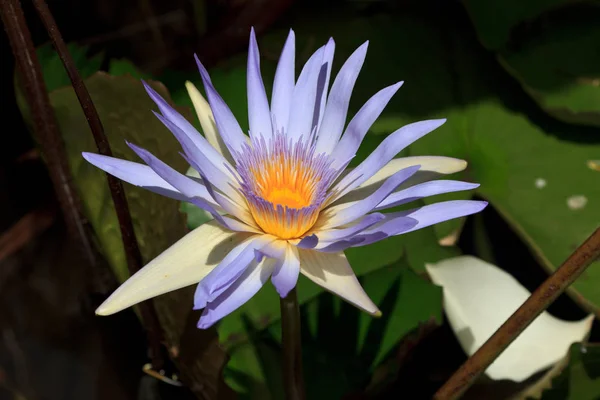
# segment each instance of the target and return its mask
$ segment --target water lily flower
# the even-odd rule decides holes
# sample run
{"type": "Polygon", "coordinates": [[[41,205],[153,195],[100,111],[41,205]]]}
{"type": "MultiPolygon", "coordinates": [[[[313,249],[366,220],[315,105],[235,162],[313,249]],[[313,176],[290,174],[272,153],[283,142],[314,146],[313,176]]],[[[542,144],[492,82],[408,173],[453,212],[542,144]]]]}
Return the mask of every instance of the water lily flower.
{"type": "Polygon", "coordinates": [[[208,103],[191,82],[186,84],[204,133],[204,137],[147,84],[146,90],[160,111],[154,113],[181,143],[184,158],[201,176],[196,178],[179,173],[142,148],[128,144],[146,165],[84,152],[86,161],[129,183],[178,200],[189,202],[211,214],[215,219],[193,230],[122,284],[96,311],[99,315],[108,315],[152,297],[197,283],[193,308],[204,310],[197,327],[207,328],[245,303],[270,279],[281,297],[285,297],[295,287],[300,273],[322,287],[372,315],[381,315],[377,307],[363,290],[344,254],[345,249],[368,244],[482,210],[488,203],[480,201],[447,201],[403,211],[380,212],[431,195],[473,189],[479,185],[460,181],[429,179],[463,170],[467,163],[452,158],[430,156],[394,158],[404,148],[444,123],[443,119],[421,121],[404,126],[387,136],[373,152],[354,169],[346,169],[368,131],[403,82],[399,82],[376,92],[346,126],[346,120],[351,93],[366,56],[368,41],[359,47],[344,63],[329,89],[329,83],[335,44],[332,39],[315,51],[295,79],[295,35],[291,30],[284,46],[276,70],[270,103],[262,81],[258,47],[253,29],[250,36],[247,72],[249,135],[245,134],[227,105],[215,89],[206,69],[196,56],[208,103]]]}

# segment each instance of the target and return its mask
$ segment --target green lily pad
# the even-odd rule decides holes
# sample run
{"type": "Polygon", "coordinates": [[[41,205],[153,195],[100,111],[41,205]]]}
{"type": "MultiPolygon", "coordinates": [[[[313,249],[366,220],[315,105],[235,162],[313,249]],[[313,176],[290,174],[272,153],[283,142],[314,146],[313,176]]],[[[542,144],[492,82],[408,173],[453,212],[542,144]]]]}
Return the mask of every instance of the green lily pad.
{"type": "Polygon", "coordinates": [[[130,76],[139,79],[150,79],[151,76],[142,72],[130,61],[126,59],[111,59],[109,65],[108,71],[109,75],[114,76],[130,76]]]}
{"type": "Polygon", "coordinates": [[[558,376],[552,380],[552,387],[542,392],[541,400],[597,400],[600,396],[600,345],[588,345],[577,343],[572,345],[568,357],[568,363],[562,370],[558,376]]]}
{"type": "Polygon", "coordinates": [[[577,0],[532,0],[525,1],[515,0],[464,0],[463,3],[474,25],[481,42],[489,49],[498,49],[504,46],[509,40],[513,28],[520,23],[530,21],[544,12],[577,2],[577,0]]]}
{"type": "Polygon", "coordinates": [[[561,120],[582,125],[600,126],[600,52],[597,47],[600,42],[600,6],[580,7],[571,11],[553,14],[545,19],[543,27],[531,33],[522,39],[518,49],[506,49],[499,52],[499,60],[509,73],[515,77],[544,111],[561,120]]]}
{"type": "MultiPolygon", "coordinates": [[[[47,91],[51,91],[66,86],[70,86],[71,82],[60,58],[51,43],[49,43],[35,49],[42,68],[42,71],[47,91]]],[[[73,60],[75,66],[83,79],[87,78],[96,72],[99,71],[104,58],[103,53],[99,53],[91,57],[88,57],[89,46],[80,46],[74,43],[68,43],[67,48],[73,60]]]]}
{"type": "MultiPolygon", "coordinates": [[[[97,109],[115,157],[135,161],[140,161],[126,144],[126,140],[144,147],[178,170],[183,170],[186,163],[178,154],[179,145],[172,135],[151,113],[154,105],[147,95],[140,81],[129,77],[115,77],[99,72],[84,81],[97,109]]],[[[81,155],[81,151],[98,152],[84,115],[72,88],[66,87],[50,93],[50,97],[63,137],[75,184],[80,193],[86,214],[96,233],[102,250],[118,278],[122,281],[129,277],[118,223],[107,184],[105,173],[85,161],[81,155]]],[[[186,233],[185,216],[179,212],[177,202],[132,185],[124,183],[136,234],[144,260],[149,261],[186,233]]],[[[160,83],[152,83],[164,96],[167,90],[160,83]]]]}

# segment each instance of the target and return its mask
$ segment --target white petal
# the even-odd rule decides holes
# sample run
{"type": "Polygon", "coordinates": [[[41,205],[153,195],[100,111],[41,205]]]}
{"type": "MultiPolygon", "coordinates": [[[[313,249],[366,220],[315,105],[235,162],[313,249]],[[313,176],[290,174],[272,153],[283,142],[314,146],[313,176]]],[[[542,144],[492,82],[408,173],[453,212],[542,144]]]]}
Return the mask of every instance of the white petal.
{"type": "Polygon", "coordinates": [[[234,161],[222,138],[217,131],[216,125],[212,111],[208,103],[197,88],[192,82],[186,80],[185,85],[195,110],[204,134],[208,142],[228,160],[233,165],[235,165],[234,161]]]}
{"type": "MultiPolygon", "coordinates": [[[[440,174],[452,174],[464,170],[467,165],[466,161],[454,158],[438,156],[413,156],[393,159],[369,179],[350,192],[338,198],[334,197],[331,199],[332,204],[337,205],[344,203],[351,203],[362,199],[373,193],[388,178],[402,169],[416,165],[420,165],[419,171],[396,189],[396,191],[401,190],[419,183],[433,179],[440,174]]],[[[345,172],[345,174],[349,173],[351,169],[345,172]]]]}
{"type": "MultiPolygon", "coordinates": [[[[510,275],[497,267],[472,256],[463,256],[445,260],[436,264],[426,265],[427,270],[433,282],[444,287],[444,308],[451,326],[464,350],[468,355],[472,355],[530,295],[531,293],[510,275]]],[[[591,315],[584,320],[573,322],[561,320],[544,311],[490,366],[486,371],[487,375],[495,380],[508,379],[519,382],[523,381],[532,375],[553,365],[564,357],[572,343],[584,340],[590,330],[594,317],[591,315]]]]}
{"type": "Polygon", "coordinates": [[[147,299],[181,288],[197,283],[207,275],[237,244],[250,235],[246,233],[238,233],[225,230],[213,220],[204,224],[189,233],[174,244],[122,284],[95,312],[99,315],[110,315],[147,299]]]}
{"type": "Polygon", "coordinates": [[[364,291],[347,260],[346,256],[342,253],[323,253],[311,250],[298,249],[300,256],[300,266],[302,274],[318,285],[331,292],[366,312],[376,316],[380,316],[381,312],[364,291]]]}

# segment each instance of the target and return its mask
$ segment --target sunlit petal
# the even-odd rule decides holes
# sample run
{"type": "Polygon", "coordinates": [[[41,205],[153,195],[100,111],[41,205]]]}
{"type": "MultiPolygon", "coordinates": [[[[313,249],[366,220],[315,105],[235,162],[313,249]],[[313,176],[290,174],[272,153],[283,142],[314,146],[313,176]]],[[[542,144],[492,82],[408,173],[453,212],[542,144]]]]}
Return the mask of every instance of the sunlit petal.
{"type": "Polygon", "coordinates": [[[301,273],[315,283],[327,290],[339,296],[348,302],[368,313],[377,316],[381,314],[378,308],[367,295],[362,287],[343,253],[332,254],[319,252],[311,250],[304,250],[299,250],[300,258],[301,273]]]}
{"type": "Polygon", "coordinates": [[[202,225],[186,235],[122,284],[95,312],[100,315],[110,315],[149,298],[197,283],[201,280],[236,246],[243,240],[248,237],[248,234],[231,232],[224,229],[213,221],[202,225]],[[197,243],[202,243],[201,247],[197,243]]]}

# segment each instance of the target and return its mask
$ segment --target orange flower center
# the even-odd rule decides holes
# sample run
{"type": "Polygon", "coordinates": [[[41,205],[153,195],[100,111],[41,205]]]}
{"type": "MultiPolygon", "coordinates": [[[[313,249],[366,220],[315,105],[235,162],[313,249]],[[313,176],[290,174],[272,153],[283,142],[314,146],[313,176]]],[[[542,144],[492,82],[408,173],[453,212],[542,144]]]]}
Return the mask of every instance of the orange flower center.
{"type": "Polygon", "coordinates": [[[304,142],[292,143],[281,135],[272,139],[268,144],[264,141],[251,143],[238,158],[238,171],[242,179],[242,190],[248,201],[249,209],[257,225],[265,232],[283,239],[293,239],[302,237],[316,222],[324,200],[327,188],[334,176],[334,172],[330,167],[329,159],[324,155],[315,155],[314,146],[304,142]]]}

